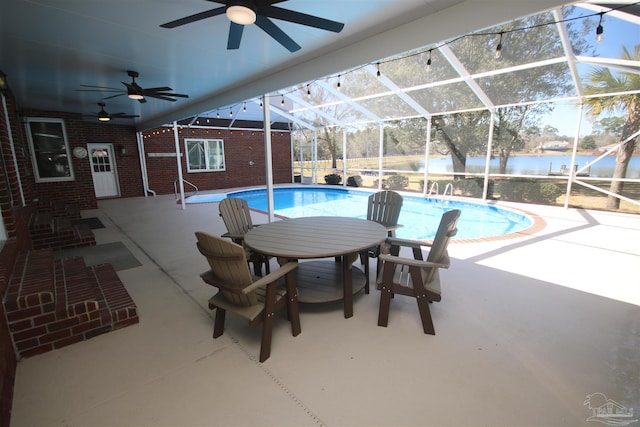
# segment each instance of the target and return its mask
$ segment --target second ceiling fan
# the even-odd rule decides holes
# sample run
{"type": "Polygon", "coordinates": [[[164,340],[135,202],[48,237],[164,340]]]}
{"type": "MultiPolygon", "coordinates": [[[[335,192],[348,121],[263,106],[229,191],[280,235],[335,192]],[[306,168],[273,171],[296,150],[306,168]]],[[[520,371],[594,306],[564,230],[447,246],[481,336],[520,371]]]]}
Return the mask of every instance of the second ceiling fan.
{"type": "Polygon", "coordinates": [[[330,20],[307,14],[277,7],[272,5],[288,0],[230,0],[226,1],[206,0],[224,5],[220,7],[175,20],[161,25],[164,28],[173,28],[223,14],[226,14],[231,22],[228,37],[227,49],[239,49],[243,31],[245,25],[255,24],[275,40],[291,52],[295,52],[301,48],[298,44],[275,24],[270,18],[281,20],[338,33],[343,29],[344,24],[339,22],[330,20]]]}
{"type": "Polygon", "coordinates": [[[139,76],[139,72],[128,70],[127,75],[132,78],[132,83],[121,82],[125,87],[125,89],[89,85],[79,85],[82,87],[91,89],[81,89],[78,91],[99,92],[113,92],[117,94],[103,98],[108,99],[124,95],[127,95],[130,99],[137,100],[141,103],[146,103],[146,97],[153,98],[174,102],[178,100],[175,98],[188,98],[188,95],[184,94],[172,93],[173,89],[169,87],[163,87],[143,88],[134,80],[139,76]]]}

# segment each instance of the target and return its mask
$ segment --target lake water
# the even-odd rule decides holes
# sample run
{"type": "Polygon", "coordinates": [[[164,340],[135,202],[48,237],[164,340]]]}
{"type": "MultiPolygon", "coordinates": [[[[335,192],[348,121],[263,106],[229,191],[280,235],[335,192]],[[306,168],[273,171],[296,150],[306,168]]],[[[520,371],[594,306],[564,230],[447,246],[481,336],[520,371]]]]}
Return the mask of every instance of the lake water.
{"type": "MultiPolygon", "coordinates": [[[[529,156],[514,156],[509,159],[507,165],[507,174],[536,175],[547,175],[551,166],[551,172],[559,172],[562,164],[568,168],[571,163],[571,155],[545,156],[537,155],[529,156]]],[[[591,177],[611,178],[615,167],[615,156],[606,156],[591,166],[590,173],[591,177]]],[[[429,173],[449,173],[453,172],[451,157],[429,158],[429,173]]],[[[466,171],[472,173],[484,173],[485,163],[485,157],[467,157],[466,171]]],[[[626,178],[640,178],[640,156],[633,156],[630,162],[626,178]]],[[[594,161],[598,156],[586,155],[576,155],[576,164],[580,168],[594,161]]],[[[499,173],[499,158],[493,158],[490,163],[490,173],[499,173]]],[[[419,171],[424,171],[424,160],[420,160],[419,171]]]]}

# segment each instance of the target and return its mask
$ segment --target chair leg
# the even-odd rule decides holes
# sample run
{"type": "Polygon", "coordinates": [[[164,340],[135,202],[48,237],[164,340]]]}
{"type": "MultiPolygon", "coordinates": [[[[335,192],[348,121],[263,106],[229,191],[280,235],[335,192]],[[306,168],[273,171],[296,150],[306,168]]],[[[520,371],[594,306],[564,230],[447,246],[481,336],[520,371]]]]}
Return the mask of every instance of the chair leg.
{"type": "Polygon", "coordinates": [[[214,339],[222,335],[224,331],[224,326],[225,320],[226,310],[222,309],[218,307],[216,310],[215,318],[214,323],[214,328],[213,337],[214,339]]]}
{"type": "Polygon", "coordinates": [[[391,296],[392,294],[390,289],[387,289],[384,284],[381,291],[379,311],[378,322],[378,326],[386,327],[388,324],[391,296]]]}
{"type": "Polygon", "coordinates": [[[435,335],[435,331],[434,326],[430,312],[429,302],[425,295],[418,295],[416,298],[423,327],[423,330],[425,334],[435,335]]]}
{"type": "Polygon", "coordinates": [[[295,270],[286,275],[285,280],[287,288],[287,312],[289,320],[291,323],[292,335],[295,336],[299,335],[301,332],[301,328],[299,312],[297,289],[295,285],[295,270]]]}
{"type": "Polygon", "coordinates": [[[268,359],[270,355],[272,336],[273,324],[275,312],[275,307],[276,283],[274,282],[268,284],[266,288],[265,303],[264,311],[263,311],[261,344],[259,361],[263,362],[268,359]]]}
{"type": "Polygon", "coordinates": [[[361,252],[360,255],[360,259],[364,267],[365,281],[365,294],[369,294],[370,292],[370,272],[369,261],[368,252],[361,252]]]}

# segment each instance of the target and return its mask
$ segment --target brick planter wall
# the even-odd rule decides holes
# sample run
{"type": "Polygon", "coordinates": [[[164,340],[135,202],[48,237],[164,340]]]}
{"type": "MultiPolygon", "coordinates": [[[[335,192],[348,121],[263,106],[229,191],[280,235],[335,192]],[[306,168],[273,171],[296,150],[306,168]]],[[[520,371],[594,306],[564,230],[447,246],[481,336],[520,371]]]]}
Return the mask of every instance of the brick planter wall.
{"type": "Polygon", "coordinates": [[[103,265],[87,267],[81,257],[73,257],[54,261],[53,251],[49,249],[25,252],[17,258],[15,269],[7,288],[5,300],[6,317],[18,358],[28,357],[72,344],[119,328],[138,323],[137,308],[111,265],[103,265]]]}

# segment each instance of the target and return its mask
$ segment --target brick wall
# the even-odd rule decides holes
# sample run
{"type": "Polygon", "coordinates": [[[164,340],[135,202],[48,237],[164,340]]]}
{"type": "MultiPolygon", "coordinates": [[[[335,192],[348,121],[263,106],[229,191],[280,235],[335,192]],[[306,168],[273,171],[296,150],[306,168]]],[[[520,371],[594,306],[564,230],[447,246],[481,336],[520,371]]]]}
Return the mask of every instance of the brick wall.
{"type": "MultiPolygon", "coordinates": [[[[137,146],[135,130],[132,126],[128,126],[113,124],[104,124],[84,121],[81,115],[73,113],[67,113],[39,111],[24,111],[23,116],[31,117],[63,118],[71,151],[78,146],[86,148],[88,143],[112,143],[116,152],[116,165],[119,176],[120,189],[122,197],[143,196],[141,172],[137,152],[137,146]],[[126,156],[119,156],[117,147],[124,146],[127,152],[126,156]]],[[[36,183],[33,171],[28,175],[34,190],[34,196],[74,206],[82,210],[97,208],[97,200],[95,195],[91,170],[91,161],[89,157],[81,159],[71,156],[75,177],[73,181],[43,183],[36,183]]],[[[24,128],[20,131],[21,138],[26,141],[26,132],[24,128]]],[[[29,165],[32,166],[29,158],[29,165]]]]}
{"type": "MultiPolygon", "coordinates": [[[[23,247],[28,245],[27,223],[30,215],[30,210],[22,207],[15,165],[11,151],[10,133],[19,132],[17,115],[12,96],[8,95],[5,99],[7,107],[5,112],[4,103],[0,104],[0,154],[4,171],[0,176],[0,208],[5,226],[6,234],[8,239],[0,249],[0,298],[3,298],[8,281],[12,273],[17,254],[23,247]],[[8,114],[9,122],[5,121],[8,114]]],[[[0,426],[8,426],[10,421],[15,376],[17,361],[7,323],[3,305],[0,303],[0,426]]],[[[26,151],[20,143],[16,143],[16,155],[24,168],[24,159],[26,151]]],[[[24,189],[26,193],[30,194],[31,189],[26,185],[24,189]]],[[[22,169],[20,163],[17,169],[22,169]]]]}
{"type": "MultiPolygon", "coordinates": [[[[260,131],[221,130],[215,129],[185,128],[179,131],[182,170],[184,179],[196,185],[200,191],[250,186],[265,185],[266,181],[265,164],[264,133],[260,131]],[[187,172],[184,138],[222,139],[224,143],[226,170],[219,172],[187,172]]],[[[165,128],[144,133],[144,143],[150,188],[160,194],[170,194],[174,192],[174,181],[179,177],[175,157],[157,157],[153,154],[176,152],[173,131],[165,128]]],[[[289,132],[273,131],[271,136],[272,142],[273,172],[275,183],[291,183],[291,148],[289,132]]],[[[190,191],[188,184],[184,191],[190,191]]]]}

